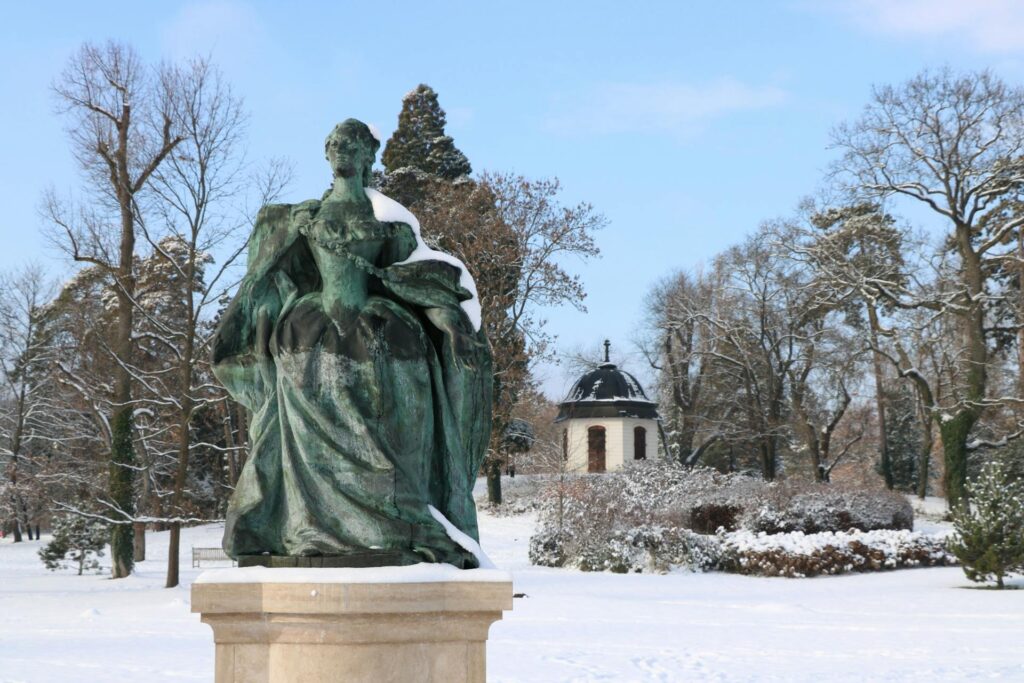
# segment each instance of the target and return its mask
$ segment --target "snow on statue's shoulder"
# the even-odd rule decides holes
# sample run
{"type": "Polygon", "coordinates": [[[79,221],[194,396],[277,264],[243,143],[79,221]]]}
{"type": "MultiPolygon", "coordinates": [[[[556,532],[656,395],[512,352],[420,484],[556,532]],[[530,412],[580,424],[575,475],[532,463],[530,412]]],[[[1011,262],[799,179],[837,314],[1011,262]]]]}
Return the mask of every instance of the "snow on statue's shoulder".
{"type": "Polygon", "coordinates": [[[475,330],[479,331],[481,327],[481,308],[474,279],[465,264],[458,258],[448,253],[430,248],[422,239],[420,225],[415,216],[402,204],[371,188],[366,188],[365,191],[372,204],[375,218],[382,222],[400,222],[408,224],[413,230],[417,245],[408,258],[396,265],[422,261],[435,260],[451,264],[460,269],[460,285],[472,294],[469,300],[461,302],[461,306],[468,316],[475,330]]]}

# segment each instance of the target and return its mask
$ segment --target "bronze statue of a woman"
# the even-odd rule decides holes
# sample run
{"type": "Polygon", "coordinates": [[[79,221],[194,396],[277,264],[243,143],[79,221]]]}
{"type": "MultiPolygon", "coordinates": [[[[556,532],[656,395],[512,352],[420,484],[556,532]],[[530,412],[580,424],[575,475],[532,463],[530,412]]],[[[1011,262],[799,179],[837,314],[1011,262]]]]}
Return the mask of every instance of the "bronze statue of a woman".
{"type": "Polygon", "coordinates": [[[229,504],[223,549],[244,564],[279,566],[374,566],[444,561],[463,568],[477,567],[477,557],[450,537],[442,523],[443,518],[475,540],[478,536],[472,489],[487,444],[490,427],[491,358],[488,343],[472,313],[468,274],[447,255],[432,252],[420,243],[414,219],[395,202],[366,187],[379,143],[365,124],[351,118],[338,125],[326,139],[326,154],[335,179],[325,198],[292,205],[268,205],[261,209],[249,244],[247,272],[216,333],[213,352],[214,373],[233,397],[250,410],[249,456],[229,504]]]}

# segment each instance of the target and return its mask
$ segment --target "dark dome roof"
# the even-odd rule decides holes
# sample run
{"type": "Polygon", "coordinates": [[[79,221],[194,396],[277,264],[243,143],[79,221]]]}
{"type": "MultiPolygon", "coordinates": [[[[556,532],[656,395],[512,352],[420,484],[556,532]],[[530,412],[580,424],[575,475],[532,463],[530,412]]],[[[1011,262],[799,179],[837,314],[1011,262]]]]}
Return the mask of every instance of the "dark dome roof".
{"type": "Polygon", "coordinates": [[[645,393],[637,380],[629,373],[619,370],[615,364],[608,362],[600,365],[596,368],[585,374],[575,383],[566,400],[571,401],[583,401],[621,399],[634,399],[647,400],[645,393]]]}
{"type": "Polygon", "coordinates": [[[638,381],[630,373],[620,370],[614,363],[606,362],[582,376],[573,386],[565,400],[562,402],[556,422],[573,417],[577,418],[598,417],[631,417],[657,419],[656,407],[647,397],[638,381]]]}

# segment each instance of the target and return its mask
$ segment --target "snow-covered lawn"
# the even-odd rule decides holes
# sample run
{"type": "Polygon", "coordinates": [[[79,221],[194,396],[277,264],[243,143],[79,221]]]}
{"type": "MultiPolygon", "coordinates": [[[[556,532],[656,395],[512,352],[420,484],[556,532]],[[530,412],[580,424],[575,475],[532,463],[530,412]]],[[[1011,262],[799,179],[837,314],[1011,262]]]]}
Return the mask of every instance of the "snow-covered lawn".
{"type": "MultiPolygon", "coordinates": [[[[808,579],[772,579],[720,574],[616,575],[530,567],[526,550],[534,519],[481,516],[483,547],[497,566],[514,571],[516,591],[528,596],[515,601],[515,609],[492,627],[488,648],[489,681],[847,681],[1024,680],[1024,591],[971,590],[959,568],[924,569],[808,579]]],[[[35,555],[39,543],[0,543],[0,682],[95,683],[134,681],[212,681],[213,653],[211,631],[189,612],[189,585],[200,572],[190,567],[190,546],[218,546],[221,529],[213,524],[183,532],[182,588],[163,589],[166,533],[148,534],[150,560],[140,564],[137,575],[125,580],[47,572],[35,555]]]]}

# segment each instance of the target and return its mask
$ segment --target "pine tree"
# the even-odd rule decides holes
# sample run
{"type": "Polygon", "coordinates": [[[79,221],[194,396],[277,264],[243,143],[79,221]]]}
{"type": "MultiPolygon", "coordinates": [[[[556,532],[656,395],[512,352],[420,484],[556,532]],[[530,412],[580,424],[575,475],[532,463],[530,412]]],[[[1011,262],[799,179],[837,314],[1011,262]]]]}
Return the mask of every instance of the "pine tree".
{"type": "MultiPolygon", "coordinates": [[[[902,384],[885,393],[885,409],[886,415],[885,426],[889,458],[889,465],[894,488],[899,491],[910,492],[917,490],[918,478],[918,460],[923,441],[916,409],[916,400],[909,386],[902,384]]],[[[882,474],[881,462],[876,469],[882,474]]]]}
{"type": "Polygon", "coordinates": [[[979,582],[995,579],[997,588],[1004,588],[1004,576],[1013,573],[1024,573],[1024,483],[1015,479],[1004,462],[998,460],[987,464],[975,482],[968,486],[969,503],[964,503],[954,514],[955,535],[949,548],[962,564],[968,579],[979,582]]]}
{"type": "Polygon", "coordinates": [[[387,143],[381,160],[388,174],[407,167],[419,170],[449,181],[469,174],[473,171],[465,155],[455,147],[453,139],[445,134],[446,114],[439,104],[436,92],[426,84],[421,84],[404,97],[397,128],[387,143]]]}
{"type": "Polygon", "coordinates": [[[107,526],[99,522],[76,515],[67,514],[58,518],[54,524],[53,539],[39,551],[39,555],[48,569],[52,571],[70,566],[77,565],[78,575],[82,575],[84,569],[100,570],[98,558],[103,556],[103,550],[106,544],[109,532],[107,526]]]}

